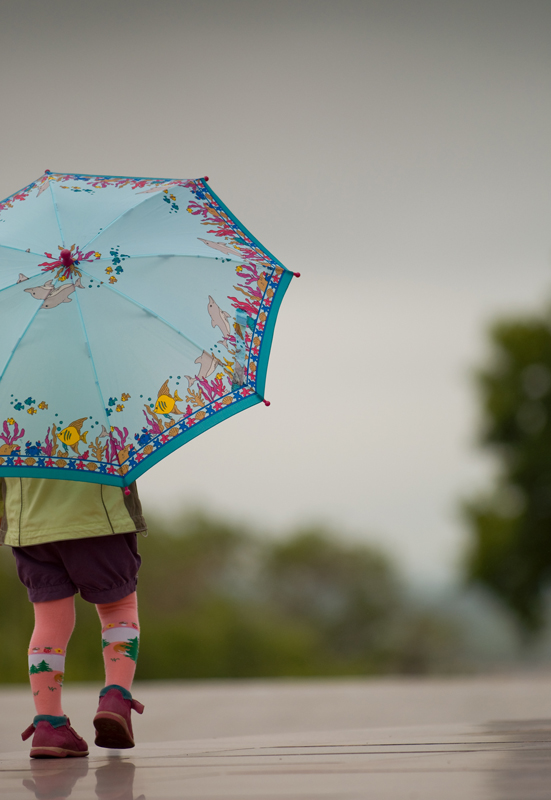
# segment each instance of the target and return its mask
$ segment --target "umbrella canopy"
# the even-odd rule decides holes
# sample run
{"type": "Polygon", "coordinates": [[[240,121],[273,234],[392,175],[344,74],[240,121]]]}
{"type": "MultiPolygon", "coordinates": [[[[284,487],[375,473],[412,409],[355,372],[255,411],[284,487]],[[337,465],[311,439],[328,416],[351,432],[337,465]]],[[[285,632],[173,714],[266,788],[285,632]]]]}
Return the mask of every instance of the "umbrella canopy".
{"type": "Polygon", "coordinates": [[[47,173],[0,204],[0,476],[71,479],[126,486],[166,455],[220,421],[263,400],[268,357],[278,308],[293,275],[256,240],[212,191],[206,179],[180,180],[47,173]]]}

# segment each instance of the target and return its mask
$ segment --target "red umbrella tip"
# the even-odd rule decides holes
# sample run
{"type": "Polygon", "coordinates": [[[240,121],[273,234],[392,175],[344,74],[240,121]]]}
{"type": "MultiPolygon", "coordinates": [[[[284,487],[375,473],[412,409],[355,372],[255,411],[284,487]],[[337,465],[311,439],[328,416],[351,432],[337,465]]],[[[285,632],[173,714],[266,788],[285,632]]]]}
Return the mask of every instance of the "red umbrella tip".
{"type": "Polygon", "coordinates": [[[71,251],[67,249],[63,249],[60,253],[60,257],[62,262],[64,266],[69,267],[74,263],[71,251]]]}
{"type": "Polygon", "coordinates": [[[293,272],[294,276],[298,278],[301,277],[301,273],[299,272],[293,272]]]}
{"type": "Polygon", "coordinates": [[[210,180],[209,179],[209,178],[208,176],[204,176],[203,180],[204,179],[206,181],[210,180]]]}
{"type": "Polygon", "coordinates": [[[263,399],[263,403],[267,406],[270,406],[271,405],[270,401],[268,401],[265,399],[263,399]]]}
{"type": "Polygon", "coordinates": [[[50,174],[51,172],[51,170],[47,169],[45,170],[45,174],[50,174]]]}
{"type": "Polygon", "coordinates": [[[127,497],[128,496],[131,494],[131,489],[130,491],[129,487],[125,487],[124,489],[124,493],[127,497]]]}

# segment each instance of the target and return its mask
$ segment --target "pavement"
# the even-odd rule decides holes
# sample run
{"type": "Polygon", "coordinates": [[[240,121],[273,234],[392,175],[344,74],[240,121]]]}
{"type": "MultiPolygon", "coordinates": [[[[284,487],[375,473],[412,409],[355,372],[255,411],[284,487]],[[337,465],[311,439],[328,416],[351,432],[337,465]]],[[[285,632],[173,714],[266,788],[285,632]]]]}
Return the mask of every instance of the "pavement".
{"type": "MultiPolygon", "coordinates": [[[[0,689],[0,798],[81,799],[126,800],[210,800],[229,798],[268,800],[461,800],[545,800],[551,799],[551,674],[415,680],[392,679],[154,683],[134,684],[133,695],[147,706],[143,717],[133,716],[137,745],[132,751],[107,751],[91,745],[88,759],[32,760],[28,758],[29,742],[23,743],[18,736],[33,718],[32,701],[27,687],[0,689]]],[[[64,687],[64,707],[77,731],[92,743],[91,723],[99,687],[84,685],[64,687]]]]}

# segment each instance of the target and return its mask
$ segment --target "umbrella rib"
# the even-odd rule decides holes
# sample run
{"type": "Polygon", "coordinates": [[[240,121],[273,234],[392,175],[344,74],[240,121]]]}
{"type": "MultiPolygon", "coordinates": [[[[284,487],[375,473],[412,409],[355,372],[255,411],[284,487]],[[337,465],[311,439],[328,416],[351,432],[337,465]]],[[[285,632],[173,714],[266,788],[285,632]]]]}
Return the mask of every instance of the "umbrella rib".
{"type": "Polygon", "coordinates": [[[83,250],[91,245],[99,236],[103,236],[107,230],[115,224],[119,220],[126,215],[146,202],[150,201],[156,198],[158,193],[157,192],[147,197],[144,198],[130,208],[128,208],[120,214],[114,219],[104,228],[94,236],[84,245],[80,248],[83,250]]]}
{"type": "MultiPolygon", "coordinates": [[[[24,283],[27,281],[16,281],[16,282],[0,288],[0,293],[15,286],[19,285],[19,283],[24,283]]],[[[28,252],[26,251],[20,250],[17,248],[9,247],[4,245],[0,245],[0,249],[9,249],[16,250],[19,252],[28,252]]],[[[30,276],[26,276],[28,280],[32,280],[37,277],[41,275],[41,271],[30,276]]],[[[34,255],[41,257],[41,254],[30,253],[34,255]]]]}
{"type": "MultiPolygon", "coordinates": [[[[201,352],[205,349],[192,339],[163,317],[155,312],[151,309],[124,293],[110,285],[102,282],[104,287],[117,294],[121,297],[139,308],[154,317],[161,322],[166,325],[175,332],[195,347],[201,352]]],[[[81,270],[83,274],[97,281],[97,278],[85,270],[81,270]]]]}
{"type": "Polygon", "coordinates": [[[30,276],[27,276],[27,281],[23,281],[20,282],[18,281],[9,285],[0,288],[0,292],[2,292],[6,290],[25,283],[28,281],[31,281],[40,276],[44,274],[41,272],[39,272],[35,274],[30,276]]]}
{"type": "MultiPolygon", "coordinates": [[[[219,261],[233,261],[235,260],[228,257],[224,259],[209,255],[194,254],[186,253],[156,253],[134,254],[128,257],[131,259],[140,258],[168,258],[172,257],[183,258],[196,258],[219,261]]],[[[252,260],[243,258],[239,259],[236,258],[235,263],[241,263],[252,260]]],[[[112,257],[105,257],[103,258],[95,259],[95,261],[110,261],[112,257]]],[[[268,267],[268,269],[273,269],[273,267],[268,267]]],[[[89,243],[84,247],[87,247],[89,243]]]]}
{"type": "Polygon", "coordinates": [[[36,316],[42,307],[42,303],[40,303],[38,307],[33,314],[27,325],[19,338],[15,344],[9,357],[0,375],[0,381],[1,381],[19,345],[29,329],[36,316]]]}
{"type": "Polygon", "coordinates": [[[91,347],[85,324],[79,299],[77,294],[75,291],[75,298],[77,302],[82,328],[91,362],[98,393],[100,398],[102,410],[105,416],[106,428],[109,434],[109,438],[111,439],[110,424],[106,411],[105,401],[102,393],[91,347]]]}
{"type": "Polygon", "coordinates": [[[15,250],[13,251],[24,253],[28,255],[33,255],[39,257],[43,257],[44,253],[35,253],[34,251],[26,250],[12,246],[3,244],[0,244],[0,249],[15,250]]]}
{"type": "Polygon", "coordinates": [[[61,240],[62,245],[65,246],[64,236],[59,216],[57,204],[53,191],[52,181],[48,181],[48,187],[50,191],[51,195],[57,222],[60,234],[61,240]]]}

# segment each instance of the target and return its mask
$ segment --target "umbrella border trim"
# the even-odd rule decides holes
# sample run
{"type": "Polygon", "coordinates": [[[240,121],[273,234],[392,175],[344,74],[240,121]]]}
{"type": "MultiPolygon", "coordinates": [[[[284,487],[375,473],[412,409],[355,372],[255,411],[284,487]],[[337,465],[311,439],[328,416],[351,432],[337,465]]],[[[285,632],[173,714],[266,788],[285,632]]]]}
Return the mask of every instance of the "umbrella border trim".
{"type": "Polygon", "coordinates": [[[293,273],[287,270],[281,275],[278,287],[270,307],[263,334],[261,347],[258,361],[256,379],[256,391],[263,399],[264,395],[268,364],[276,322],[280,306],[293,277],[293,273]]]}
{"type": "Polygon", "coordinates": [[[284,270],[279,281],[278,287],[268,311],[266,325],[263,332],[261,349],[259,356],[255,383],[256,391],[263,400],[264,395],[268,362],[279,308],[289,285],[295,273],[290,270],[265,247],[243,224],[212,189],[208,182],[203,178],[198,178],[197,182],[202,183],[206,191],[211,195],[214,200],[234,222],[246,236],[274,262],[284,270]]]}
{"type": "Polygon", "coordinates": [[[203,179],[199,178],[170,178],[149,176],[111,175],[96,174],[77,172],[60,172],[49,170],[43,173],[27,185],[15,191],[8,196],[0,200],[0,205],[7,203],[15,197],[15,196],[31,190],[46,176],[64,176],[75,181],[81,178],[89,178],[139,181],[157,181],[166,183],[168,182],[189,180],[196,182],[203,179]]]}
{"type": "Polygon", "coordinates": [[[0,477],[32,478],[58,480],[66,480],[117,486],[121,489],[131,484],[157,463],[185,444],[210,428],[215,426],[228,418],[249,407],[262,402],[262,397],[257,394],[251,394],[214,415],[194,425],[186,431],[165,444],[141,463],[130,470],[125,476],[113,475],[87,471],[67,470],[57,476],[52,475],[53,469],[41,467],[0,467],[0,477]]]}
{"type": "Polygon", "coordinates": [[[196,181],[203,184],[204,187],[216,202],[241,230],[244,233],[271,259],[279,266],[283,268],[286,273],[290,273],[291,277],[293,276],[293,272],[291,271],[264,246],[243,224],[212,189],[209,183],[204,178],[195,179],[196,181]]]}
{"type": "Polygon", "coordinates": [[[262,398],[257,394],[251,394],[237,402],[232,404],[210,417],[195,424],[184,433],[180,434],[153,453],[139,465],[130,470],[124,478],[128,477],[132,479],[124,482],[126,486],[133,482],[157,463],[179,448],[206,431],[234,415],[261,402],[262,398]]]}

